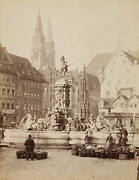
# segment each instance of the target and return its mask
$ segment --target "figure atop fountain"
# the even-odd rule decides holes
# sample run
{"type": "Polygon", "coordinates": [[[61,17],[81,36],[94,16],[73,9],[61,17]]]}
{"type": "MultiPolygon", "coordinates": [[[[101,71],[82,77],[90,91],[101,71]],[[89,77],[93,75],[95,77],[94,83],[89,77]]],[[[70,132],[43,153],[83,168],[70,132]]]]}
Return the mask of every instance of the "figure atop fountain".
{"type": "Polygon", "coordinates": [[[61,59],[61,67],[60,76],[66,76],[66,75],[68,71],[68,66],[67,61],[66,61],[64,56],[62,56],[61,59]]]}

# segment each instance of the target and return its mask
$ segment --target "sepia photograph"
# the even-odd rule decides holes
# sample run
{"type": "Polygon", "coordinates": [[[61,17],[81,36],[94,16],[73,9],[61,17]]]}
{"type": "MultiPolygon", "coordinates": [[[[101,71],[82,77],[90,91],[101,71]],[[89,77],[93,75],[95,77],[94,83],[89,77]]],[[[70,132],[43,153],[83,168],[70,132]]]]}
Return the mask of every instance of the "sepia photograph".
{"type": "Polygon", "coordinates": [[[3,180],[139,180],[139,0],[0,0],[0,179],[3,180]]]}

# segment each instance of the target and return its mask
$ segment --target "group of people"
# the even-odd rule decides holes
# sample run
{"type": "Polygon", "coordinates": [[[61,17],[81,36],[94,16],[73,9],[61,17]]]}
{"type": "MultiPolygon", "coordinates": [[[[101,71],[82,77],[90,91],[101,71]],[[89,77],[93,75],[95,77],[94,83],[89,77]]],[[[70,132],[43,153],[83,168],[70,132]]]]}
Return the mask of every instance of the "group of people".
{"type": "MultiPolygon", "coordinates": [[[[123,126],[123,125],[120,126],[119,139],[118,137],[119,141],[118,139],[118,145],[121,146],[123,151],[126,151],[127,144],[128,140],[127,135],[128,137],[128,132],[127,131],[123,126]]],[[[116,139],[115,141],[115,139],[112,135],[111,132],[107,137],[106,141],[107,147],[108,150],[112,149],[114,147],[116,139]]]]}
{"type": "MultiPolygon", "coordinates": [[[[127,146],[128,139],[127,135],[128,137],[128,133],[127,131],[123,126],[122,124],[119,129],[120,130],[118,136],[118,140],[117,144],[122,147],[122,150],[125,151],[127,146]]],[[[107,150],[109,150],[113,148],[116,142],[116,139],[113,137],[111,132],[110,132],[106,139],[106,146],[107,150]]],[[[88,127],[86,130],[86,134],[85,132],[86,138],[86,142],[87,144],[91,144],[92,142],[93,135],[94,131],[92,128],[88,127]]]]}

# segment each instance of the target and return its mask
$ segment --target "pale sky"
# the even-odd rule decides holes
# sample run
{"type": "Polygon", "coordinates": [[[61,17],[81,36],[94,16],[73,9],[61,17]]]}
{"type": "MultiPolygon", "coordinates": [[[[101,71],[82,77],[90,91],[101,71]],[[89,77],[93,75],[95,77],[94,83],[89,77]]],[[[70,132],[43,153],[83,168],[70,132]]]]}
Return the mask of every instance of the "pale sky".
{"type": "Polygon", "coordinates": [[[52,31],[53,35],[53,39],[55,44],[56,55],[56,59],[57,65],[61,56],[64,55],[68,59],[69,63],[74,63],[74,67],[78,66],[79,67],[83,66],[83,63],[88,64],[91,59],[98,53],[105,52],[114,52],[120,43],[121,48],[126,49],[135,50],[139,48],[139,0],[0,0],[0,41],[7,49],[10,52],[20,56],[26,57],[30,59],[32,38],[35,26],[36,19],[39,7],[40,7],[44,35],[46,35],[47,29],[47,25],[48,13],[51,20],[52,31]]]}

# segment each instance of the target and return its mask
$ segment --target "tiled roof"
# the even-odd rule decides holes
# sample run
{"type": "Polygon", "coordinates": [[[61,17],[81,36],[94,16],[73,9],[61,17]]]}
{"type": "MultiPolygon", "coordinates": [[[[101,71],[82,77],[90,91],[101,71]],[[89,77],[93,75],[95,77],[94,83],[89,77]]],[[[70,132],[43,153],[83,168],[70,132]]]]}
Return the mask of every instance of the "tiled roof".
{"type": "Polygon", "coordinates": [[[129,98],[127,96],[123,95],[120,95],[116,97],[113,101],[114,102],[118,99],[120,99],[122,97],[126,102],[129,98]]]}
{"type": "Polygon", "coordinates": [[[97,54],[91,61],[87,66],[86,68],[86,72],[92,74],[94,74],[97,70],[98,68],[107,66],[110,61],[112,58],[114,54],[115,53],[99,53],[101,54],[97,54]]]}
{"type": "Polygon", "coordinates": [[[7,54],[6,49],[1,46],[0,47],[0,72],[12,75],[15,75],[16,73],[13,62],[11,61],[7,54]]]}
{"type": "Polygon", "coordinates": [[[31,64],[28,59],[12,54],[8,54],[12,61],[14,65],[17,75],[23,78],[32,80],[37,81],[39,81],[46,82],[46,81],[41,73],[34,68],[31,64]]]}
{"type": "Polygon", "coordinates": [[[124,95],[121,95],[121,96],[124,100],[128,100],[128,97],[124,95]]]}
{"type": "MultiPolygon", "coordinates": [[[[112,59],[114,55],[114,53],[100,53],[96,55],[87,66],[86,68],[86,72],[92,74],[97,74],[95,73],[99,70],[97,69],[100,68],[107,66],[112,59]]],[[[134,63],[134,60],[138,61],[137,62],[138,65],[139,63],[139,59],[132,54],[136,54],[131,52],[130,53],[126,51],[123,51],[125,55],[129,58],[132,63],[134,63]]]]}

